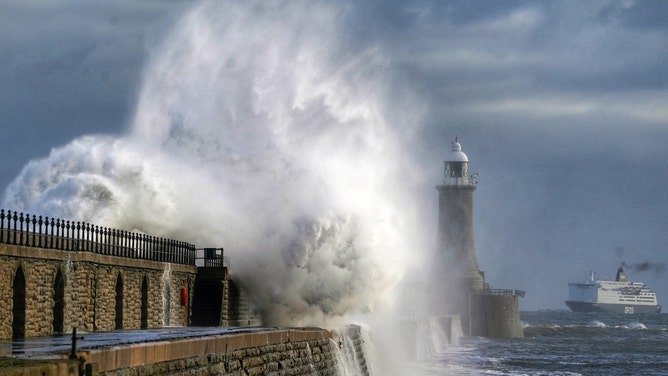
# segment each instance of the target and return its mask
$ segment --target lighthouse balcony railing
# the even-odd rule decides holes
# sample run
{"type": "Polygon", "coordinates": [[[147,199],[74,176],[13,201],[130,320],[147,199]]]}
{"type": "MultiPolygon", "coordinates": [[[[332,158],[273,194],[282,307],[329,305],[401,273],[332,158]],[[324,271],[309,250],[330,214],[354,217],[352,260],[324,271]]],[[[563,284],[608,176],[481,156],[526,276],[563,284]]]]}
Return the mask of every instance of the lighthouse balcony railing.
{"type": "Polygon", "coordinates": [[[84,222],[66,220],[50,217],[37,216],[15,211],[0,209],[0,244],[66,251],[80,251],[112,256],[186,265],[195,265],[195,246],[185,242],[151,236],[144,234],[108,228],[84,222]]]}
{"type": "Polygon", "coordinates": [[[516,289],[487,289],[477,292],[481,295],[507,296],[515,296],[524,297],[525,295],[525,291],[516,289]]]}

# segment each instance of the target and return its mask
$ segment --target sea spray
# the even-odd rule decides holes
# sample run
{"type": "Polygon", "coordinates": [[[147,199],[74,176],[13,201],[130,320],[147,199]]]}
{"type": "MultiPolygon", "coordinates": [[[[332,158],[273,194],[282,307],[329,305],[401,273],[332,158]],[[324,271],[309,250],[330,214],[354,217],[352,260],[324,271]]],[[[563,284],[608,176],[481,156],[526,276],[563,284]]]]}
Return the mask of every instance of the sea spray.
{"type": "Polygon", "coordinates": [[[329,2],[296,3],[210,1],[199,4],[178,23],[162,44],[154,47],[147,63],[133,121],[124,137],[84,136],[53,150],[47,158],[31,161],[7,190],[2,203],[7,206],[200,244],[223,246],[234,261],[234,272],[263,313],[266,324],[336,326],[347,321],[352,313],[377,311],[390,301],[407,265],[419,262],[425,249],[417,195],[423,178],[406,151],[419,120],[420,107],[410,94],[393,87],[381,45],[355,43],[353,47],[347,37],[347,13],[329,2]]]}
{"type": "MultiPolygon", "coordinates": [[[[233,264],[232,274],[245,288],[254,306],[259,307],[266,325],[339,327],[361,314],[386,316],[399,298],[401,280],[407,274],[420,275],[421,265],[434,235],[423,214],[423,189],[432,182],[413,159],[415,135],[422,121],[423,104],[393,78],[393,68],[381,44],[350,38],[351,10],[358,2],[341,3],[325,2],[204,1],[183,16],[163,42],[152,47],[144,72],[133,119],[123,136],[85,135],[53,150],[47,158],[31,161],[5,191],[3,206],[209,246],[224,247],[233,264]]],[[[164,325],[170,324],[170,292],[168,283],[163,284],[164,325]]],[[[377,354],[395,346],[394,341],[371,351],[377,354]]],[[[393,364],[391,351],[378,364],[393,364]]],[[[396,333],[397,320],[384,328],[396,333]]]]}
{"type": "Polygon", "coordinates": [[[464,337],[464,335],[460,317],[458,316],[452,316],[451,320],[451,329],[450,344],[453,345],[459,345],[460,338],[464,337]]]}
{"type": "Polygon", "coordinates": [[[162,280],[163,287],[162,291],[163,313],[163,326],[169,326],[171,318],[171,273],[171,264],[167,262],[166,267],[163,271],[162,280]]]}
{"type": "Polygon", "coordinates": [[[360,326],[354,325],[338,329],[335,334],[335,337],[331,339],[331,346],[333,347],[338,374],[340,376],[353,376],[362,375],[366,376],[373,375],[368,366],[367,357],[364,347],[364,340],[361,332],[362,330],[360,326]]]}

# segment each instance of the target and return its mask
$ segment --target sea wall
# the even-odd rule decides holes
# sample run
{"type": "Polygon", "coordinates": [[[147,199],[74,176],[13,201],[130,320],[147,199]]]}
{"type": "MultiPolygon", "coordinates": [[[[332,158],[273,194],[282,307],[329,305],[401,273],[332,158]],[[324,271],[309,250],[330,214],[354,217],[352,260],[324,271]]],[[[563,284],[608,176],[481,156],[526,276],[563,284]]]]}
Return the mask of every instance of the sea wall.
{"type": "Polygon", "coordinates": [[[523,338],[524,336],[520,319],[518,296],[499,296],[489,295],[487,299],[486,316],[487,314],[487,336],[493,338],[523,338]]]}
{"type": "MultiPolygon", "coordinates": [[[[520,319],[518,295],[502,295],[480,294],[478,295],[473,295],[471,301],[471,335],[475,335],[493,338],[523,338],[524,334],[520,319]]],[[[466,327],[463,331],[467,332],[466,327]]]]}
{"type": "Polygon", "coordinates": [[[345,359],[355,359],[355,375],[368,375],[362,344],[360,327],[350,327],[341,334],[318,328],[265,330],[226,335],[220,335],[161,342],[152,342],[107,348],[79,353],[86,375],[115,376],[168,375],[288,375],[292,376],[309,375],[339,375],[341,370],[350,366],[345,359]]]}
{"type": "Polygon", "coordinates": [[[289,329],[257,329],[249,332],[165,341],[121,345],[77,352],[79,359],[32,359],[0,358],[0,376],[38,375],[45,376],[80,376],[144,376],[168,374],[172,376],[189,375],[220,375],[224,376],[241,375],[247,376],[262,375],[287,376],[324,376],[345,375],[368,376],[369,372],[363,347],[364,341],[360,326],[351,326],[341,330],[333,331],[317,328],[289,329]]]}

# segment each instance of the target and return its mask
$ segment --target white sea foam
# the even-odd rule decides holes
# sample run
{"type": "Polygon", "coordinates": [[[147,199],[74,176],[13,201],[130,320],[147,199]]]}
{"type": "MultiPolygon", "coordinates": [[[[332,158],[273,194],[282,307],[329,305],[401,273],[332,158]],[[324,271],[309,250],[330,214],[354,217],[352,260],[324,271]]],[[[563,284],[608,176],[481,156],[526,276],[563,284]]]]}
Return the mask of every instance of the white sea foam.
{"type": "Polygon", "coordinates": [[[632,322],[626,325],[626,327],[630,329],[640,330],[645,329],[647,329],[646,325],[642,323],[638,322],[632,322]]]}
{"type": "Polygon", "coordinates": [[[146,68],[134,118],[126,135],[119,137],[86,135],[52,151],[48,157],[30,162],[8,188],[3,199],[4,207],[184,240],[202,246],[222,246],[232,261],[232,272],[247,288],[271,325],[329,325],[356,312],[373,311],[392,302],[396,286],[408,264],[422,259],[426,235],[416,200],[423,177],[408,155],[413,129],[419,124],[420,106],[390,83],[382,47],[362,44],[351,47],[346,36],[346,13],[326,2],[246,2],[205,1],[182,19],[161,46],[156,47],[146,68]]]}

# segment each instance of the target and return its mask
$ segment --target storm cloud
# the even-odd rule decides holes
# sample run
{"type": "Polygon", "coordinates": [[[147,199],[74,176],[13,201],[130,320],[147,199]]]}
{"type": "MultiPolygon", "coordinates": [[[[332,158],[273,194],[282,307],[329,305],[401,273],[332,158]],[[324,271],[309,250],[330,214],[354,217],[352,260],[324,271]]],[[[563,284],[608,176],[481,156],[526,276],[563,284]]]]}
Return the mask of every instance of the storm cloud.
{"type": "MultiPolygon", "coordinates": [[[[665,184],[668,179],[668,53],[667,1],[602,0],[598,1],[413,1],[342,2],[333,9],[343,24],[336,29],[340,62],[345,62],[368,51],[378,50],[388,89],[380,94],[398,118],[395,133],[410,140],[403,152],[412,163],[406,177],[418,185],[416,208],[428,234],[436,232],[436,186],[441,178],[442,160],[456,134],[469,158],[471,170],[479,173],[479,184],[474,197],[476,242],[480,266],[494,287],[527,290],[521,309],[564,308],[568,281],[579,279],[593,269],[601,275],[612,274],[626,260],[653,260],[658,266],[666,263],[668,200],[665,184]],[[414,115],[414,125],[407,125],[401,116],[401,108],[414,115]],[[609,250],[624,248],[623,256],[609,250]]],[[[181,17],[194,6],[191,2],[127,1],[101,4],[72,0],[53,5],[28,1],[0,3],[0,123],[2,127],[0,183],[7,187],[31,160],[44,157],[83,135],[104,134],[113,138],[127,135],[138,104],[144,71],[157,48],[181,17]]],[[[668,299],[660,274],[627,272],[631,281],[640,278],[657,290],[660,302],[668,299]]],[[[271,32],[260,37],[272,39],[271,32]]]]}

